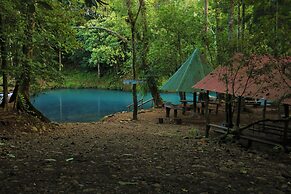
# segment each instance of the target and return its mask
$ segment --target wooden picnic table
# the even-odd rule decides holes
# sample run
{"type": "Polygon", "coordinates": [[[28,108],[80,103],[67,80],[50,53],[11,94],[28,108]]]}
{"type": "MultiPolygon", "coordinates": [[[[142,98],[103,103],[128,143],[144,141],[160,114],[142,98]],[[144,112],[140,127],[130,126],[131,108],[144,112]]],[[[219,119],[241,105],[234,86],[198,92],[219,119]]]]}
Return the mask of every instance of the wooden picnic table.
{"type": "Polygon", "coordinates": [[[174,111],[174,118],[177,118],[177,110],[183,110],[183,107],[179,106],[180,105],[169,104],[165,104],[164,106],[166,109],[166,117],[170,117],[170,110],[173,109],[174,111]]]}

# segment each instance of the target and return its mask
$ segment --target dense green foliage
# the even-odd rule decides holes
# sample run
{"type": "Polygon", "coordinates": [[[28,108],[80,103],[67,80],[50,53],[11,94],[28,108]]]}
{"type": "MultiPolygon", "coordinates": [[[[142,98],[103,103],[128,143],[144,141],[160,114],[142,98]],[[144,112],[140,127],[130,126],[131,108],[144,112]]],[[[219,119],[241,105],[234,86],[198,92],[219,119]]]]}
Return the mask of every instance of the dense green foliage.
{"type": "MultiPolygon", "coordinates": [[[[107,1],[105,5],[103,1],[85,0],[17,0],[13,1],[2,0],[0,4],[0,13],[1,67],[0,72],[3,76],[3,84],[8,78],[8,82],[18,85],[22,94],[27,96],[31,84],[45,86],[44,82],[57,81],[63,84],[62,74],[67,73],[59,70],[72,66],[82,69],[83,73],[75,73],[83,76],[75,78],[82,80],[89,71],[89,77],[97,76],[91,81],[95,83],[73,81],[62,86],[67,87],[98,87],[105,84],[97,84],[105,81],[109,77],[115,87],[119,87],[116,80],[120,83],[125,79],[132,79],[131,31],[126,0],[107,1]]],[[[289,11],[290,1],[286,0],[264,0],[260,1],[248,0],[215,0],[146,0],[144,12],[147,18],[141,16],[140,11],[141,1],[132,1],[132,11],[136,20],[135,28],[136,62],[136,79],[144,80],[149,76],[156,78],[159,84],[172,74],[195,48],[199,48],[203,52],[202,59],[215,67],[219,65],[227,65],[232,55],[236,52],[241,52],[247,54],[265,54],[277,56],[290,56],[290,15],[289,11]],[[147,29],[145,33],[145,21],[147,29]]]]}
{"type": "MultiPolygon", "coordinates": [[[[224,1],[209,1],[207,25],[208,31],[204,30],[206,24],[204,17],[204,1],[192,0],[183,0],[167,1],[152,0],[146,1],[147,9],[149,33],[149,51],[148,60],[153,75],[162,79],[166,78],[173,73],[195,48],[200,48],[205,54],[204,59],[214,66],[228,63],[230,56],[237,51],[249,54],[290,55],[289,47],[290,39],[287,31],[291,29],[287,22],[290,17],[288,10],[288,1],[284,0],[272,1],[237,1],[224,1]],[[229,28],[230,18],[232,17],[232,29],[229,28]],[[231,16],[229,11],[233,5],[233,12],[231,16]]],[[[129,45],[118,36],[100,28],[106,28],[129,40],[130,36],[129,27],[125,24],[128,22],[125,4],[122,0],[118,1],[110,2],[108,6],[97,11],[94,19],[90,20],[84,25],[88,30],[83,29],[78,31],[78,36],[83,45],[80,50],[83,52],[80,62],[81,67],[96,68],[100,65],[101,71],[101,75],[108,71],[117,72],[120,76],[130,73],[130,66],[129,45]],[[97,29],[90,29],[90,27],[97,27],[97,29]]],[[[141,31],[142,22],[139,16],[137,23],[137,48],[139,52],[138,63],[140,65],[140,56],[143,55],[141,47],[142,36],[141,31]]],[[[143,73],[139,72],[139,77],[143,79],[143,73]]],[[[138,4],[137,2],[134,9],[138,10],[138,4]]],[[[80,52],[73,55],[80,57],[80,52]]]]}
{"type": "Polygon", "coordinates": [[[122,80],[116,78],[116,76],[109,74],[103,77],[99,78],[98,77],[95,71],[89,71],[85,69],[64,69],[61,76],[58,80],[44,81],[32,86],[32,90],[37,93],[37,92],[53,88],[72,88],[70,89],[79,88],[97,88],[104,89],[123,90],[130,91],[130,89],[129,85],[124,85],[122,81],[122,80]]]}

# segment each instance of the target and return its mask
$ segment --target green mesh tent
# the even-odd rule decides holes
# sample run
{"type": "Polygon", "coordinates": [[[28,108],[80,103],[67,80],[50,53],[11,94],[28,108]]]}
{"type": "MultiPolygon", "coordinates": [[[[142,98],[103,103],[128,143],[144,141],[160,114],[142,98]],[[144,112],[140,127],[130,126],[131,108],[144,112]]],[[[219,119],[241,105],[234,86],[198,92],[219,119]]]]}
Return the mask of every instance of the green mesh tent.
{"type": "Polygon", "coordinates": [[[199,49],[195,49],[193,53],[191,55],[181,66],[173,75],[160,89],[165,91],[174,92],[192,92],[194,91],[193,87],[197,82],[201,80],[209,73],[213,70],[210,66],[206,64],[202,64],[199,54],[199,49]]]}

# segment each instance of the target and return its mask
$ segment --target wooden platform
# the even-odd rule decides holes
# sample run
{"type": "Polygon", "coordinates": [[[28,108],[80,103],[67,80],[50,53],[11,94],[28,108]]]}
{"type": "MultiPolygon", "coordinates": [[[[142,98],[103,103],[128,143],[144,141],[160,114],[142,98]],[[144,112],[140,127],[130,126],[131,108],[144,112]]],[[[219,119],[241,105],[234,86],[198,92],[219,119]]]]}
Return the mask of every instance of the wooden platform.
{"type": "MultiPolygon", "coordinates": [[[[288,150],[291,145],[291,129],[289,125],[290,121],[290,118],[286,119],[276,120],[263,120],[255,122],[247,126],[243,127],[238,130],[238,134],[236,134],[237,138],[240,139],[244,139],[248,140],[248,146],[252,146],[251,145],[253,141],[270,145],[279,146],[280,146],[284,147],[285,151],[289,151],[288,150]]],[[[210,129],[211,129],[216,132],[223,134],[227,134],[228,128],[224,126],[213,124],[209,124],[206,129],[206,138],[207,136],[208,138],[210,129]]]]}

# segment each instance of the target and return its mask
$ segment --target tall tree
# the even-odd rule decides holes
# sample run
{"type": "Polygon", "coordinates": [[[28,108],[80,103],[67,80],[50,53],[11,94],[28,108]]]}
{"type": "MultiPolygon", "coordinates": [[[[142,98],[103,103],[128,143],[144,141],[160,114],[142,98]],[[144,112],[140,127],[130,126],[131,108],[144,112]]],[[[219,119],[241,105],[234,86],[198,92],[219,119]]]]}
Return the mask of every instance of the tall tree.
{"type": "Polygon", "coordinates": [[[8,67],[7,60],[7,54],[8,56],[7,49],[7,39],[6,39],[4,31],[5,27],[4,23],[5,21],[2,12],[0,12],[0,39],[1,53],[0,51],[1,56],[1,60],[0,60],[2,63],[1,67],[2,71],[3,87],[3,95],[2,102],[1,104],[5,111],[6,110],[8,109],[8,88],[7,67],[8,67]]]}
{"type": "Polygon", "coordinates": [[[161,106],[162,104],[162,100],[158,90],[157,84],[154,76],[150,69],[149,65],[147,61],[149,48],[149,40],[148,27],[147,18],[146,5],[144,0],[139,0],[139,1],[141,8],[142,31],[142,46],[141,63],[141,67],[144,72],[145,77],[147,85],[148,86],[154,101],[155,106],[161,106]]]}
{"type": "Polygon", "coordinates": [[[133,8],[132,1],[130,0],[126,0],[127,11],[128,15],[128,21],[130,26],[131,32],[131,44],[132,62],[132,76],[133,82],[132,86],[133,104],[133,120],[137,120],[138,119],[137,116],[138,107],[137,94],[136,82],[135,82],[137,78],[136,73],[136,53],[137,55],[136,48],[136,25],[137,19],[141,8],[140,4],[136,15],[133,14],[133,8]]]}

